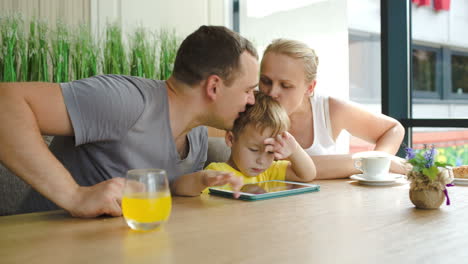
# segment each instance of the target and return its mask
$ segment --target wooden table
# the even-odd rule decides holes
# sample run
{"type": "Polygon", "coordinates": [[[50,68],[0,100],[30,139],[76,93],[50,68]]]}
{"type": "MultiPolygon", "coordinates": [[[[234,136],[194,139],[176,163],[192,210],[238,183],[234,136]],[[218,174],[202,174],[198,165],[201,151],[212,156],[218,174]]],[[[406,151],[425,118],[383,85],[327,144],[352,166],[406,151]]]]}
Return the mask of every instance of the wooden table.
{"type": "Polygon", "coordinates": [[[253,202],[240,201],[206,195],[192,198],[176,197],[173,201],[173,212],[169,221],[162,229],[151,232],[136,232],[129,229],[122,218],[75,219],[60,211],[0,217],[0,263],[207,263],[434,263],[468,263],[468,187],[459,186],[449,188],[452,206],[443,205],[439,210],[416,210],[408,199],[408,184],[385,187],[375,187],[363,186],[349,180],[316,181],[322,187],[320,192],[253,202]]]}

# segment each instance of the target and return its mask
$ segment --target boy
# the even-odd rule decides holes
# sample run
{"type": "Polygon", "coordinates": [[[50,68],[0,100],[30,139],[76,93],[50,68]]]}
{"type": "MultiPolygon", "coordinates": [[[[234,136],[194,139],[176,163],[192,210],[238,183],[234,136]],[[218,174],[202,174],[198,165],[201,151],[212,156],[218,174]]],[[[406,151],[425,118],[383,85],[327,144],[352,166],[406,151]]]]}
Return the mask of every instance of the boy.
{"type": "MultiPolygon", "coordinates": [[[[226,143],[231,149],[231,155],[229,159],[226,163],[211,163],[205,169],[210,170],[232,172],[237,177],[243,179],[243,184],[249,184],[271,180],[280,180],[304,182],[311,182],[316,176],[316,171],[315,166],[312,160],[300,146],[292,135],[287,132],[290,122],[286,112],[279,103],[269,96],[259,92],[255,92],[255,99],[256,103],[248,108],[235,122],[232,131],[227,132],[225,137],[226,143]]],[[[205,187],[219,185],[219,182],[213,181],[211,182],[207,181],[205,187]]],[[[236,192],[238,185],[231,184],[236,192]]],[[[206,187],[203,192],[209,192],[206,187]]]]}

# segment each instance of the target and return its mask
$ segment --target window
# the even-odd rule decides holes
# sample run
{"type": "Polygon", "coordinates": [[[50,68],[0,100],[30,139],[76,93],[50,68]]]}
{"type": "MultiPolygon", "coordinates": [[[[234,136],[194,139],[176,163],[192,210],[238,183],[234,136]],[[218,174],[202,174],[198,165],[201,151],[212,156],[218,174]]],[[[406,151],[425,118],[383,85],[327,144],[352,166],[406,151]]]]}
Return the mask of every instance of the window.
{"type": "Polygon", "coordinates": [[[451,79],[451,97],[456,98],[463,98],[468,99],[468,53],[465,53],[453,51],[450,57],[451,79]]]}
{"type": "Polygon", "coordinates": [[[413,75],[413,96],[420,98],[434,98],[441,99],[441,90],[442,86],[440,77],[441,75],[441,69],[442,53],[440,49],[418,46],[415,45],[412,51],[413,75]]]}

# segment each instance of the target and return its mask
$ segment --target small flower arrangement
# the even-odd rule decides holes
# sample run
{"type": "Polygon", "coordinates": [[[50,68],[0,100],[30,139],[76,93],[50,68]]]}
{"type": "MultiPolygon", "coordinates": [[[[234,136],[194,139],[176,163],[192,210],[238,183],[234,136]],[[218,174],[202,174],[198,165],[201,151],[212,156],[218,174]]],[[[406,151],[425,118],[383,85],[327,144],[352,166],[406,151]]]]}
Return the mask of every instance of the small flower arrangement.
{"type": "Polygon", "coordinates": [[[451,164],[435,161],[436,151],[433,144],[429,149],[426,144],[423,149],[418,152],[409,147],[405,147],[406,157],[407,162],[413,166],[412,170],[407,174],[408,180],[411,181],[410,188],[410,199],[417,208],[426,209],[438,209],[446,198],[446,204],[450,206],[450,201],[446,187],[453,186],[451,183],[453,180],[453,173],[451,169],[451,164]]]}
{"type": "Polygon", "coordinates": [[[431,148],[427,148],[427,144],[421,151],[417,152],[409,147],[405,147],[406,157],[407,162],[411,164],[413,167],[412,171],[427,177],[428,179],[432,181],[436,179],[439,172],[439,168],[446,168],[452,166],[449,164],[435,161],[435,157],[437,152],[433,144],[431,148]]]}

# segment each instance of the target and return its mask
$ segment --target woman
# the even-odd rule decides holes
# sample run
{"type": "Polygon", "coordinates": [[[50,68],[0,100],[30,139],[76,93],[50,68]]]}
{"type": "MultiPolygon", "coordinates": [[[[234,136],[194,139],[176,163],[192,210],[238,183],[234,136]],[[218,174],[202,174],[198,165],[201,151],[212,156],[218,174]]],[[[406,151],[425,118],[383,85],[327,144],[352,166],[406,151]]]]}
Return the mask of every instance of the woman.
{"type": "Polygon", "coordinates": [[[298,41],[283,39],[276,39],[265,50],[261,65],[261,73],[259,86],[260,90],[278,100],[287,111],[291,121],[291,127],[289,131],[312,158],[317,166],[317,175],[319,179],[341,178],[362,172],[354,168],[351,154],[338,155],[336,149],[336,139],[342,130],[346,130],[354,136],[375,144],[375,151],[380,151],[391,154],[392,159],[391,172],[405,174],[407,169],[404,164],[404,160],[393,155],[398,151],[404,135],[404,129],[398,121],[382,114],[374,114],[351,102],[328,96],[315,92],[318,58],[313,50],[305,44],[298,41]]]}

